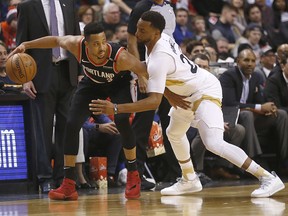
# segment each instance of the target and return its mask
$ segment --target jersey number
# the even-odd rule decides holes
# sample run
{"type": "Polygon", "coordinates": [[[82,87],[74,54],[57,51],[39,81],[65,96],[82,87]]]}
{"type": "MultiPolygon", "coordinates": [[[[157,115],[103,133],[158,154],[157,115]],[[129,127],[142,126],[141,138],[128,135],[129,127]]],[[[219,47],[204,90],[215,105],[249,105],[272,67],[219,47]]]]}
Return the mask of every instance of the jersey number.
{"type": "Polygon", "coordinates": [[[189,59],[185,56],[182,54],[180,56],[181,61],[184,63],[186,62],[183,60],[186,60],[187,62],[191,67],[190,70],[192,74],[193,72],[193,74],[197,72],[197,66],[192,64],[191,63],[189,59]]]}

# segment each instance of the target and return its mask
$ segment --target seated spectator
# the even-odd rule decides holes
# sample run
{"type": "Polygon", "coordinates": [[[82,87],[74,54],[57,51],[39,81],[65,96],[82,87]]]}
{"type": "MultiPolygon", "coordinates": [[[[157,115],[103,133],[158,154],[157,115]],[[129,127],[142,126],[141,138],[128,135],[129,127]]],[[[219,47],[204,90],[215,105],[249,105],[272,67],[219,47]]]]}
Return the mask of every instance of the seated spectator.
{"type": "MultiPolygon", "coordinates": [[[[261,27],[262,34],[260,42],[260,46],[266,46],[267,44],[271,46],[273,49],[277,49],[275,48],[280,45],[278,44],[283,42],[281,41],[280,41],[277,33],[275,33],[273,26],[274,25],[270,25],[267,23],[265,23],[264,18],[261,12],[261,8],[259,5],[255,4],[251,4],[250,6],[249,4],[245,10],[245,14],[247,21],[248,25],[250,23],[258,24],[257,25],[261,27]]],[[[268,16],[273,16],[272,14],[268,16]]]]}
{"type": "Polygon", "coordinates": [[[104,3],[103,10],[103,18],[102,23],[105,30],[111,30],[115,34],[116,26],[121,23],[121,14],[119,6],[114,3],[110,2],[105,4],[104,3]]]}
{"type": "Polygon", "coordinates": [[[287,52],[288,54],[288,44],[286,43],[285,43],[281,45],[277,48],[276,60],[276,64],[274,68],[272,69],[271,74],[277,73],[279,73],[277,72],[282,73],[282,70],[280,65],[281,57],[282,55],[283,57],[283,54],[287,52]]]}
{"type": "Polygon", "coordinates": [[[205,51],[207,52],[209,56],[209,61],[210,59],[209,63],[213,63],[217,62],[218,58],[218,54],[216,49],[217,48],[210,45],[206,45],[205,47],[205,51]]]}
{"type": "MultiPolygon", "coordinates": [[[[192,153],[192,157],[196,170],[201,173],[199,174],[200,180],[206,175],[202,174],[204,167],[204,157],[206,150],[204,145],[198,132],[196,137],[192,140],[191,145],[192,153]]],[[[210,169],[210,175],[212,178],[235,179],[241,178],[237,175],[231,174],[226,168],[231,168],[234,166],[226,160],[221,158],[217,159],[211,163],[212,169],[210,169]]],[[[233,126],[229,125],[226,121],[224,124],[224,140],[239,147],[240,147],[245,135],[245,129],[242,125],[238,124],[233,126]]],[[[191,60],[195,63],[200,67],[209,71],[209,59],[206,55],[202,54],[196,54],[191,60]]],[[[204,179],[200,182],[206,183],[204,179]]],[[[226,114],[223,112],[224,116],[226,114]]],[[[205,178],[207,182],[207,178],[205,178]]]]}
{"type": "Polygon", "coordinates": [[[198,40],[199,40],[204,37],[211,34],[209,32],[206,28],[206,25],[205,20],[203,16],[202,16],[197,15],[192,18],[192,29],[195,35],[195,39],[198,40]]]}
{"type": "Polygon", "coordinates": [[[121,138],[119,132],[116,127],[115,123],[106,115],[102,115],[98,116],[95,116],[95,120],[91,117],[84,123],[83,128],[84,133],[85,153],[86,160],[87,162],[89,157],[99,156],[103,156],[107,157],[107,165],[108,185],[112,186],[116,186],[116,181],[118,174],[116,173],[116,169],[118,162],[119,155],[121,151],[122,147],[121,142],[121,138]]]}
{"type": "Polygon", "coordinates": [[[199,53],[205,53],[204,45],[199,41],[194,40],[190,42],[189,42],[186,47],[186,53],[188,58],[190,59],[195,55],[199,53]]]}
{"type": "Polygon", "coordinates": [[[268,102],[269,101],[274,102],[276,106],[280,109],[282,109],[288,112],[288,85],[287,87],[288,79],[288,52],[286,53],[285,53],[281,56],[280,61],[281,73],[276,73],[272,74],[269,78],[267,78],[266,84],[264,90],[265,96],[268,102]]]}
{"type": "Polygon", "coordinates": [[[265,23],[270,26],[272,26],[274,22],[273,18],[274,18],[273,14],[273,10],[272,9],[270,5],[269,7],[266,3],[266,0],[255,0],[255,4],[256,4],[260,7],[261,11],[261,14],[263,18],[263,23],[265,23]]]}
{"type": "Polygon", "coordinates": [[[178,8],[180,9],[176,9],[175,13],[176,19],[176,26],[173,36],[177,44],[180,45],[184,39],[189,38],[194,39],[194,34],[189,30],[187,25],[188,23],[188,12],[187,10],[183,8],[178,8]]]}
{"type": "Polygon", "coordinates": [[[91,6],[87,5],[81,5],[78,10],[78,14],[80,30],[82,35],[84,34],[84,27],[88,24],[92,22],[94,22],[95,18],[95,12],[93,8],[91,6]]]}
{"type": "Polygon", "coordinates": [[[288,128],[287,121],[287,115],[285,111],[278,109],[276,105],[272,102],[265,102],[262,91],[261,78],[259,74],[254,72],[256,65],[256,57],[254,53],[251,49],[244,49],[239,54],[237,58],[237,66],[224,72],[219,79],[221,83],[223,91],[223,99],[222,104],[225,106],[233,106],[238,105],[241,109],[238,122],[245,127],[246,133],[242,147],[247,154],[252,158],[262,154],[262,147],[264,147],[264,141],[269,140],[270,136],[274,132],[277,138],[278,146],[271,143],[266,143],[273,148],[275,152],[281,152],[281,158],[287,158],[287,132],[288,128]],[[260,138],[262,142],[258,142],[260,138]]]}
{"type": "MultiPolygon", "coordinates": [[[[126,46],[123,47],[127,47],[127,41],[128,35],[127,28],[128,30],[128,25],[123,23],[124,24],[121,24],[117,25],[115,32],[115,37],[116,41],[114,42],[119,42],[123,43],[126,42],[126,46]]],[[[121,44],[122,46],[124,45],[122,44],[121,44]]]]}
{"type": "Polygon", "coordinates": [[[245,19],[244,9],[246,6],[246,1],[244,0],[229,0],[230,4],[236,8],[236,16],[234,22],[234,27],[238,29],[238,30],[241,35],[244,31],[247,25],[246,18],[245,19]]]}
{"type": "Polygon", "coordinates": [[[260,63],[259,67],[256,68],[255,72],[260,74],[262,78],[262,80],[261,82],[264,87],[267,79],[267,78],[273,74],[272,70],[276,64],[276,55],[273,50],[270,46],[267,46],[261,49],[260,59],[260,63]]]}
{"type": "Polygon", "coordinates": [[[272,6],[272,8],[274,12],[274,22],[273,26],[275,29],[275,30],[279,32],[279,37],[283,43],[286,41],[288,41],[288,1],[284,0],[274,0],[272,6]]]}
{"type": "Polygon", "coordinates": [[[7,46],[8,51],[9,51],[13,50],[16,46],[16,40],[17,22],[17,9],[13,8],[14,9],[9,10],[6,17],[6,21],[1,22],[0,25],[0,40],[2,37],[2,39],[7,46]]]}
{"type": "Polygon", "coordinates": [[[22,85],[17,85],[12,81],[11,81],[6,72],[6,64],[7,56],[8,56],[6,44],[4,42],[0,41],[0,81],[1,85],[3,85],[1,89],[0,87],[0,94],[10,93],[15,94],[21,93],[22,89],[22,85]]]}
{"type": "Polygon", "coordinates": [[[221,15],[219,19],[215,25],[211,26],[211,34],[213,38],[217,41],[220,37],[225,37],[229,42],[229,47],[233,47],[236,41],[241,35],[241,33],[236,31],[237,30],[233,27],[234,21],[234,20],[236,17],[237,13],[237,9],[229,4],[225,4],[222,9],[221,15]]]}
{"type": "Polygon", "coordinates": [[[237,40],[233,50],[232,49],[233,57],[236,58],[238,54],[238,48],[240,44],[246,43],[250,45],[256,57],[257,65],[260,61],[260,57],[261,49],[260,41],[262,34],[262,30],[260,26],[254,23],[250,23],[245,30],[242,37],[241,37],[237,40]]]}

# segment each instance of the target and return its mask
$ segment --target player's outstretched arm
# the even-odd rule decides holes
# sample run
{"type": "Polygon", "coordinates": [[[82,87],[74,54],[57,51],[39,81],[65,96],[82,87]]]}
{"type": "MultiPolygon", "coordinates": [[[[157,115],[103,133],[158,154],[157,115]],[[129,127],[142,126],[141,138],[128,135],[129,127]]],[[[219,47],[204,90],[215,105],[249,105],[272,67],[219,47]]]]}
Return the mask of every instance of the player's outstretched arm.
{"type": "Polygon", "coordinates": [[[95,115],[103,114],[107,114],[112,115],[110,114],[128,113],[141,112],[149,110],[156,110],[160,104],[162,99],[163,94],[157,93],[151,92],[153,93],[149,93],[148,97],[146,98],[133,103],[119,104],[114,104],[109,101],[105,100],[92,100],[89,106],[90,111],[95,115]]]}
{"type": "Polygon", "coordinates": [[[139,76],[142,76],[146,78],[146,79],[148,78],[148,74],[146,64],[138,59],[127,51],[125,50],[123,50],[120,54],[117,60],[117,69],[120,71],[129,70],[133,72],[139,76]]]}
{"type": "Polygon", "coordinates": [[[61,47],[71,52],[75,55],[76,54],[77,55],[79,47],[78,41],[80,41],[82,37],[83,36],[73,36],[67,35],[69,36],[47,36],[39,38],[34,40],[28,41],[26,41],[22,43],[17,47],[9,54],[8,58],[13,55],[17,53],[25,52],[25,50],[30,49],[45,49],[57,47],[61,47]]]}

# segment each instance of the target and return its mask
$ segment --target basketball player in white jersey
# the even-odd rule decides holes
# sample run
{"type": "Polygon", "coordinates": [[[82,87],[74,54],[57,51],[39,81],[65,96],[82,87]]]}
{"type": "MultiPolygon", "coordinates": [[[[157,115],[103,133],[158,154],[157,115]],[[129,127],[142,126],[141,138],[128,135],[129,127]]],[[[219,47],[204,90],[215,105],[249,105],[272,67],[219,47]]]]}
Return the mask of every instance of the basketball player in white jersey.
{"type": "Polygon", "coordinates": [[[148,89],[149,94],[148,98],[133,103],[125,104],[112,104],[111,102],[100,100],[94,100],[90,105],[90,109],[94,114],[107,113],[106,114],[140,112],[156,108],[160,103],[165,87],[177,94],[186,97],[186,101],[191,104],[189,109],[185,109],[172,107],[170,111],[170,123],[167,129],[167,134],[182,171],[182,178],[175,184],[160,191],[162,195],[179,195],[193,193],[202,190],[202,185],[195,172],[190,157],[190,146],[186,136],[186,132],[190,126],[196,127],[199,131],[201,137],[206,148],[212,152],[226,159],[237,166],[242,168],[256,177],[260,180],[260,187],[252,192],[251,197],[268,197],[285,188],[283,183],[278,176],[274,172],[270,173],[249,158],[243,150],[223,140],[223,115],[221,109],[222,91],[220,83],[215,76],[200,68],[183,55],[174,40],[167,35],[161,34],[165,25],[165,21],[162,15],[156,12],[150,11],[144,13],[138,23],[136,35],[139,42],[145,43],[147,49],[146,56],[147,69],[149,74],[148,89]]]}

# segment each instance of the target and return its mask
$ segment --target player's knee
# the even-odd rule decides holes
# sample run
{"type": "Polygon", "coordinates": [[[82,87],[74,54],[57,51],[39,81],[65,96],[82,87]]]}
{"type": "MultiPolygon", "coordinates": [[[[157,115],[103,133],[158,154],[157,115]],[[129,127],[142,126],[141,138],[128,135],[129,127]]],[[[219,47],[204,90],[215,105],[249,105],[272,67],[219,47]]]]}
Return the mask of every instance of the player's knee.
{"type": "Polygon", "coordinates": [[[206,140],[204,141],[203,139],[204,144],[207,150],[208,150],[213,153],[217,155],[222,156],[223,153],[224,143],[223,139],[208,139],[210,140],[206,140]]]}
{"type": "Polygon", "coordinates": [[[176,131],[171,129],[173,128],[169,127],[166,129],[166,134],[170,142],[178,139],[179,141],[179,139],[176,132],[174,132],[176,131]]]}

